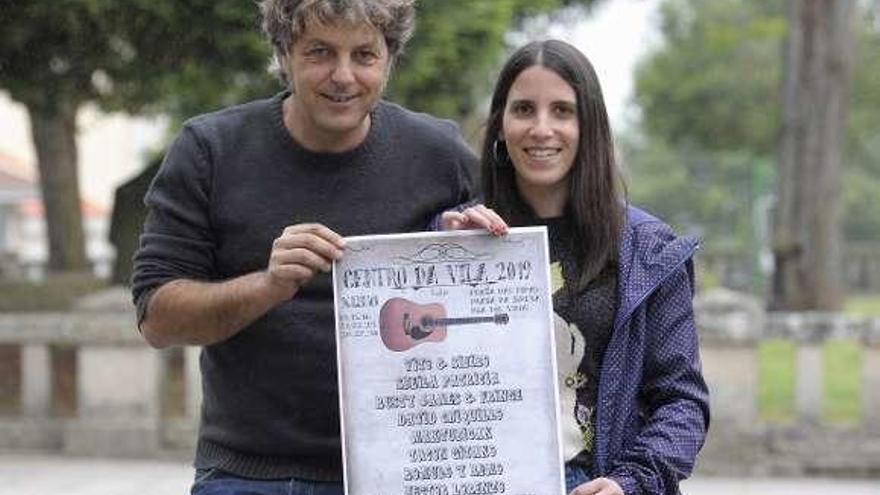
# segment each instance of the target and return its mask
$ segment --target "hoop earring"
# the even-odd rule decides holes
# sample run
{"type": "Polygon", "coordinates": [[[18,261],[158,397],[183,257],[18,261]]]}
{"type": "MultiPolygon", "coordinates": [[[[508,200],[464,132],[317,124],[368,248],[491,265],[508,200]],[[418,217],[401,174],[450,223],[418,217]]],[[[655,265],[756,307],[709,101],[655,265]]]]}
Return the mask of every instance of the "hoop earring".
{"type": "Polygon", "coordinates": [[[502,166],[506,165],[508,157],[506,149],[506,146],[503,141],[496,138],[493,143],[492,153],[496,166],[502,166]],[[503,151],[499,151],[499,147],[503,147],[503,151]]]}

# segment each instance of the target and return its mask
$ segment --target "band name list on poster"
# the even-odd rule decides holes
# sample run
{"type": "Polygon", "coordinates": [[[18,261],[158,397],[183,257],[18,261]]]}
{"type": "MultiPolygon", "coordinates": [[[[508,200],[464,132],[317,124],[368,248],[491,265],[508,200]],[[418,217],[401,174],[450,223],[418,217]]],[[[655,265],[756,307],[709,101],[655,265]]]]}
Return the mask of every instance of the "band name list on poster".
{"type": "Polygon", "coordinates": [[[503,493],[505,489],[505,462],[495,443],[495,426],[501,423],[510,407],[514,407],[523,401],[523,389],[515,387],[504,387],[503,377],[493,370],[491,356],[483,354],[457,354],[446,357],[404,359],[396,384],[397,393],[375,396],[374,409],[385,413],[396,427],[407,430],[409,446],[406,450],[407,465],[403,467],[404,490],[407,495],[461,495],[503,493]]]}

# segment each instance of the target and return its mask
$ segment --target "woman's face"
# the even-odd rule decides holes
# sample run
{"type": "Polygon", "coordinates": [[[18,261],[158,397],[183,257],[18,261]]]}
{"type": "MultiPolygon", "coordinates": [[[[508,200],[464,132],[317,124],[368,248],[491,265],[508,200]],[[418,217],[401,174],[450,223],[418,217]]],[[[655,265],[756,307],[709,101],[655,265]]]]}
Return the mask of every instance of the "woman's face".
{"type": "Polygon", "coordinates": [[[579,136],[579,125],[575,90],[563,79],[553,71],[539,65],[535,65],[521,72],[512,85],[508,94],[502,122],[502,137],[505,142],[516,173],[517,186],[526,199],[552,196],[558,200],[567,198],[569,177],[578,146],[579,136]]]}

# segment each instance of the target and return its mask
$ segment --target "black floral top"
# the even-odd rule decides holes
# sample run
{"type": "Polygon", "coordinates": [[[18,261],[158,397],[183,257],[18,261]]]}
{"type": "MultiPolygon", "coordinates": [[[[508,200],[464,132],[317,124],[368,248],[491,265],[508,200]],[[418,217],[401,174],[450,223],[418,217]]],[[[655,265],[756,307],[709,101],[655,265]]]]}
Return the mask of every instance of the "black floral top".
{"type": "Polygon", "coordinates": [[[599,371],[602,358],[611,335],[616,308],[617,271],[615,266],[610,264],[581,291],[577,291],[578,271],[572,248],[571,222],[565,217],[542,220],[548,228],[553,284],[553,302],[556,337],[562,432],[565,461],[573,461],[586,466],[591,464],[594,443],[599,371]]]}

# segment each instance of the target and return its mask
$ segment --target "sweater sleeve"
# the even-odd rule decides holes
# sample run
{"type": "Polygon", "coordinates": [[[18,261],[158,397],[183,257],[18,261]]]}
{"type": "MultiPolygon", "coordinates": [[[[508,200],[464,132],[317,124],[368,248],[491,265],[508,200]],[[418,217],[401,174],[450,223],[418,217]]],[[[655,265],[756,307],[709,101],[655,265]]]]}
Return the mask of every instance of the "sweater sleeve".
{"type": "Polygon", "coordinates": [[[703,444],[709,423],[708,389],[702,375],[697,333],[694,320],[692,300],[692,279],[689,260],[686,267],[678,268],[651,298],[648,309],[649,341],[641,388],[642,411],[644,423],[636,439],[614,464],[608,476],[620,484],[626,495],[647,494],[678,494],[679,481],[689,476],[694,466],[697,455],[703,444]]]}
{"type": "Polygon", "coordinates": [[[145,197],[147,216],[141,236],[139,248],[135,255],[132,279],[132,292],[138,315],[138,325],[142,323],[151,294],[164,283],[177,279],[210,280],[214,275],[214,250],[215,244],[210,219],[210,168],[206,153],[192,127],[186,126],[171,144],[160,168],[145,197]]]}

